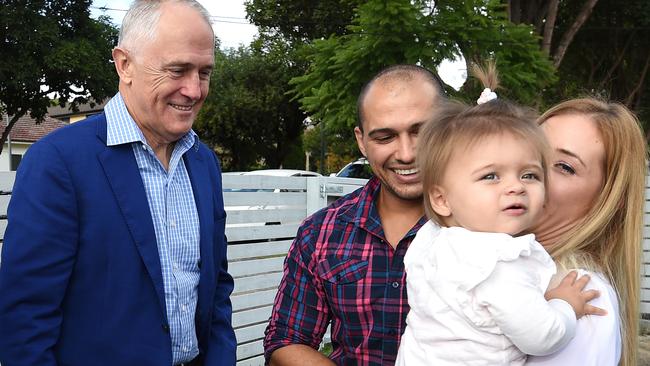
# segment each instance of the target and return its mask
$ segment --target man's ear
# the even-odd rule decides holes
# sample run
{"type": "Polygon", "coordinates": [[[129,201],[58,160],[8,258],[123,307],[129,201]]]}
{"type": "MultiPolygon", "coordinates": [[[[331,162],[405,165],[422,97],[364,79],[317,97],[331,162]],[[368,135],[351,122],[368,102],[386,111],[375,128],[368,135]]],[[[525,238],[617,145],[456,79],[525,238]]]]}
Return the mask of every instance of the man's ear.
{"type": "Polygon", "coordinates": [[[354,128],[355,137],[358,145],[358,147],[363,156],[367,158],[365,147],[365,146],[363,142],[364,135],[363,137],[363,132],[358,126],[354,128]]]}
{"type": "Polygon", "coordinates": [[[128,51],[118,47],[115,47],[112,52],[112,55],[117,73],[119,77],[121,82],[129,85],[132,81],[133,68],[133,64],[128,52],[128,51]]]}
{"type": "Polygon", "coordinates": [[[436,213],[442,217],[448,217],[452,215],[452,211],[450,206],[447,200],[445,190],[441,187],[436,185],[429,190],[429,202],[431,206],[436,213]]]}

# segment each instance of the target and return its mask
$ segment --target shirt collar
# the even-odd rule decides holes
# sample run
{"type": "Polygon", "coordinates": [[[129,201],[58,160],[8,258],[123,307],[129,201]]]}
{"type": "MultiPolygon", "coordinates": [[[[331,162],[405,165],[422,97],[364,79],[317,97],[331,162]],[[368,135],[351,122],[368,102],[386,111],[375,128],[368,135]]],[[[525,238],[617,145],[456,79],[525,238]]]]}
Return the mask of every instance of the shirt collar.
{"type": "MultiPolygon", "coordinates": [[[[353,216],[349,218],[358,226],[379,237],[383,237],[384,235],[380,217],[377,209],[376,200],[379,194],[381,187],[381,181],[376,177],[372,177],[363,188],[358,197],[358,203],[356,206],[356,211],[349,213],[353,216]]],[[[405,238],[414,236],[423,224],[424,225],[427,221],[426,216],[422,216],[419,220],[409,231],[405,236],[405,238]]]]}
{"type": "MultiPolygon", "coordinates": [[[[118,92],[104,107],[107,123],[107,146],[112,146],[136,142],[140,142],[148,145],[142,132],[129,113],[120,92],[118,92]]],[[[196,133],[191,129],[177,142],[186,150],[197,144],[198,140],[196,133]]]]}

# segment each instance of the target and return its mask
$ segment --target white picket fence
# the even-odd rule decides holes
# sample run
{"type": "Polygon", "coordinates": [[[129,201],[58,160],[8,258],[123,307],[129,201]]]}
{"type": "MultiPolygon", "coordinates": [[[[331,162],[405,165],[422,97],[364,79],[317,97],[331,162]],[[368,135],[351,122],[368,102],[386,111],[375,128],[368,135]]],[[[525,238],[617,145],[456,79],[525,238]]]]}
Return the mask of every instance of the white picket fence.
{"type": "MultiPolygon", "coordinates": [[[[237,366],[264,365],[262,342],[266,325],[270,316],[273,301],[282,273],[283,261],[300,224],[307,216],[344,195],[364,185],[366,180],[358,179],[327,177],[278,177],[225,174],[223,180],[225,209],[227,213],[226,232],[228,243],[229,273],[234,277],[235,287],[231,298],[233,306],[233,324],[238,342],[237,355],[237,366]]],[[[15,176],[14,172],[0,172],[0,239],[7,225],[6,212],[15,176]]]]}
{"type": "Polygon", "coordinates": [[[283,261],[300,224],[307,216],[342,196],[355,190],[365,184],[365,180],[359,179],[324,177],[291,177],[241,176],[223,175],[224,198],[227,214],[226,233],[228,240],[229,271],[234,278],[235,288],[231,298],[233,305],[233,324],[238,342],[237,355],[237,366],[253,366],[264,364],[262,341],[282,272],[283,261]]]}
{"type": "MultiPolygon", "coordinates": [[[[270,315],[273,301],[281,275],[284,258],[302,220],[312,213],[332,202],[339,197],[351,192],[365,184],[365,180],[357,179],[326,177],[283,177],[223,175],[224,200],[227,213],[226,234],[228,238],[229,271],[234,278],[235,288],[231,298],[233,305],[233,324],[238,342],[237,355],[237,366],[256,366],[264,364],[262,342],[266,325],[270,315]]],[[[641,311],[645,317],[650,317],[650,188],[646,188],[645,219],[643,246],[643,267],[641,311]]],[[[15,175],[10,172],[0,172],[0,238],[6,227],[6,211],[15,175]]]]}

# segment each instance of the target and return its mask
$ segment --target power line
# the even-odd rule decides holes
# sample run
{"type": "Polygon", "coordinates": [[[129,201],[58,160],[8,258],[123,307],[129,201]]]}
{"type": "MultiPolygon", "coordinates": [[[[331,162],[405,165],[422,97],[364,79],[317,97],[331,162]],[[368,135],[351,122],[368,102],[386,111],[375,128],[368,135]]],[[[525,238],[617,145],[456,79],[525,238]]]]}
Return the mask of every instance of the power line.
{"type": "MultiPolygon", "coordinates": [[[[216,16],[210,15],[211,22],[222,23],[236,24],[249,25],[253,25],[245,18],[240,17],[224,16],[216,16]]],[[[91,5],[90,8],[91,8],[103,11],[109,11],[124,12],[124,13],[128,11],[128,9],[111,8],[106,6],[95,6],[91,5]]]]}
{"type": "MultiPolygon", "coordinates": [[[[605,30],[610,31],[614,30],[631,31],[646,31],[650,30],[650,27],[636,27],[614,26],[584,26],[579,29],[582,30],[588,31],[593,30],[605,30]]],[[[250,23],[247,18],[228,16],[222,16],[210,15],[210,18],[214,21],[224,23],[253,25],[255,24],[250,23]],[[242,22],[236,22],[231,20],[236,20],[242,22]]],[[[127,12],[129,9],[124,9],[112,8],[104,6],[95,6],[91,5],[90,8],[106,11],[112,11],[127,12]]],[[[296,21],[295,25],[312,25],[321,24],[318,21],[306,20],[296,21]]],[[[329,21],[330,24],[340,25],[344,26],[349,25],[353,25],[348,22],[329,21]]],[[[483,30],[485,27],[463,27],[463,29],[474,30],[483,30]]]]}

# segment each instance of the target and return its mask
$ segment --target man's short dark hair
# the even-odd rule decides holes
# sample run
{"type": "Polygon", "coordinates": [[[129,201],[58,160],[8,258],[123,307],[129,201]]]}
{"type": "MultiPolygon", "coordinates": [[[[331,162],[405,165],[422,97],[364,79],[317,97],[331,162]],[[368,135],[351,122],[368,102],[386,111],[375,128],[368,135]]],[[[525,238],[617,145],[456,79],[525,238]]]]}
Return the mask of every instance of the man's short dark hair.
{"type": "Polygon", "coordinates": [[[446,97],[446,93],[444,88],[444,84],[437,74],[421,66],[410,64],[400,64],[387,67],[379,72],[369,81],[364,85],[357,99],[358,127],[363,131],[363,114],[362,107],[366,96],[371,87],[379,80],[382,80],[388,78],[395,79],[395,81],[409,81],[416,78],[426,81],[435,89],[439,97],[446,97]]]}

